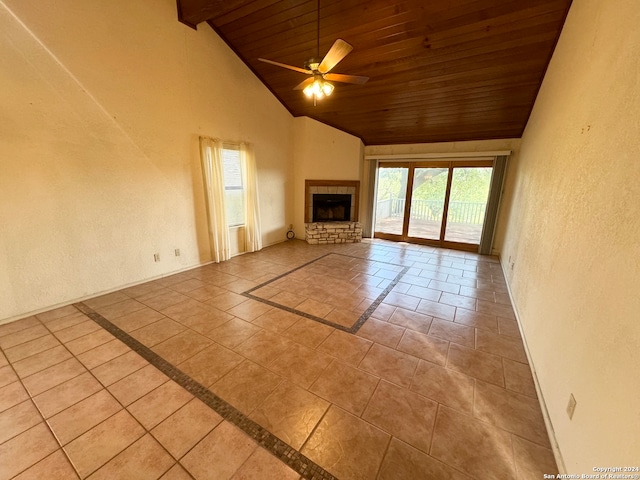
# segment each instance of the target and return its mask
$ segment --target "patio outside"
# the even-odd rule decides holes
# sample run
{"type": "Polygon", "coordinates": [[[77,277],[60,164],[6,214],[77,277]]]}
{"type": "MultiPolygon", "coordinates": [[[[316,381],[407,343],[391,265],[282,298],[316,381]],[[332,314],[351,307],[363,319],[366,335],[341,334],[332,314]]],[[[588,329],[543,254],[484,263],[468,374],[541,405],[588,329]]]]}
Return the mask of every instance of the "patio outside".
{"type": "MultiPolygon", "coordinates": [[[[471,244],[479,244],[481,236],[486,204],[478,202],[450,202],[445,239],[447,241],[471,244]]],[[[415,208],[417,202],[414,201],[409,226],[409,236],[412,237],[439,240],[442,220],[442,211],[435,213],[438,209],[424,208],[421,204],[420,208],[415,208]]],[[[403,217],[405,199],[390,199],[377,202],[376,211],[376,217],[375,232],[402,235],[403,217]]],[[[418,201],[422,203],[436,203],[434,202],[418,201]]]]}

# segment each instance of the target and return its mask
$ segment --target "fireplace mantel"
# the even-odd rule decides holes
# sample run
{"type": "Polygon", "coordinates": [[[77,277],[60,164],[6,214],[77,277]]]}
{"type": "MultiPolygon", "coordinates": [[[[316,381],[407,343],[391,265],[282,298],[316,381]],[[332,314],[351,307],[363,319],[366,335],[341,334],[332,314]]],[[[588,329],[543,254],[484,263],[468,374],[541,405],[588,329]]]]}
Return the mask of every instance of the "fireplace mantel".
{"type": "Polygon", "coordinates": [[[313,194],[351,194],[352,196],[350,219],[351,222],[357,222],[359,213],[359,195],[360,181],[338,180],[305,180],[305,223],[311,223],[313,220],[313,194]]]}

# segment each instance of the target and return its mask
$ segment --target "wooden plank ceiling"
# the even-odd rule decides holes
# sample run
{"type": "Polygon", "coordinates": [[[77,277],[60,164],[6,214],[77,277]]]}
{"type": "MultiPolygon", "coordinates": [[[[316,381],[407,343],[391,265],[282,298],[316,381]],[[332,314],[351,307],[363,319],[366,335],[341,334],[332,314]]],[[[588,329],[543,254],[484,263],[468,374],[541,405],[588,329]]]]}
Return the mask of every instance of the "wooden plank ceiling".
{"type": "Polygon", "coordinates": [[[317,56],[318,0],[178,0],[179,20],[194,27],[205,20],[253,71],[294,116],[307,116],[357,136],[367,145],[437,142],[520,137],[528,119],[537,93],[572,0],[412,0],[400,1],[378,0],[320,0],[320,57],[324,56],[336,39],[340,37],[355,47],[331,72],[371,77],[365,85],[336,83],[333,94],[314,105],[300,90],[293,90],[307,75],[258,61],[260,57],[303,68],[306,60],[317,56]]]}

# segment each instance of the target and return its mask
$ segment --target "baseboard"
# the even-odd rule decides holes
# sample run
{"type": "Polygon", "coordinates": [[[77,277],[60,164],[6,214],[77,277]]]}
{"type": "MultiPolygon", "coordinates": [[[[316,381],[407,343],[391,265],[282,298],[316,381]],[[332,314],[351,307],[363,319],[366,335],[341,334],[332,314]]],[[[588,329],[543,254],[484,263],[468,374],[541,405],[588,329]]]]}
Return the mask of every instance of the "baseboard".
{"type": "Polygon", "coordinates": [[[566,469],[562,455],[555,435],[555,431],[553,427],[539,382],[533,360],[530,353],[516,304],[513,296],[509,282],[507,280],[506,269],[500,256],[500,262],[511,303],[513,308],[525,351],[526,356],[529,363],[535,386],[536,391],[547,430],[554,457],[560,474],[566,473],[566,469]]]}
{"type": "MultiPolygon", "coordinates": [[[[0,325],[6,324],[24,318],[69,305],[99,296],[105,295],[111,293],[127,288],[163,278],[168,276],[177,274],[214,263],[213,261],[207,261],[205,262],[189,266],[173,271],[165,273],[128,284],[76,298],[35,310],[12,316],[4,319],[0,319],[0,325]]],[[[262,246],[265,248],[277,244],[287,242],[286,237],[285,239],[262,246]]],[[[249,252],[240,252],[234,255],[234,257],[249,252]]]]}
{"type": "Polygon", "coordinates": [[[173,275],[205,266],[212,263],[212,261],[207,261],[202,263],[182,268],[174,271],[168,272],[124,285],[69,300],[63,302],[20,314],[0,320],[0,325],[10,323],[17,320],[35,315],[86,300],[118,291],[124,289],[173,275]]]}

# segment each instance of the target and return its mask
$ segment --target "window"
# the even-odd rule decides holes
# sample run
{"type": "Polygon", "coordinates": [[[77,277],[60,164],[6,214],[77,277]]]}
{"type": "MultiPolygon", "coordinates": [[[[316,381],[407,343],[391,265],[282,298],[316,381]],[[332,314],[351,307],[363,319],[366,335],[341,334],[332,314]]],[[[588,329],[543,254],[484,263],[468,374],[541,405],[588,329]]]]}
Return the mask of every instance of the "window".
{"type": "Polygon", "coordinates": [[[262,245],[257,185],[257,170],[252,146],[247,143],[226,143],[220,140],[201,136],[199,140],[205,192],[206,209],[209,231],[209,238],[212,260],[217,263],[229,259],[233,253],[252,252],[262,249],[262,245]],[[234,244],[230,244],[232,234],[234,238],[234,244]]]}
{"type": "Polygon", "coordinates": [[[227,222],[229,227],[242,226],[245,224],[244,194],[243,181],[240,158],[240,153],[237,147],[229,145],[225,145],[223,149],[223,169],[225,192],[225,206],[227,222]]]}

